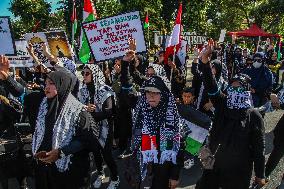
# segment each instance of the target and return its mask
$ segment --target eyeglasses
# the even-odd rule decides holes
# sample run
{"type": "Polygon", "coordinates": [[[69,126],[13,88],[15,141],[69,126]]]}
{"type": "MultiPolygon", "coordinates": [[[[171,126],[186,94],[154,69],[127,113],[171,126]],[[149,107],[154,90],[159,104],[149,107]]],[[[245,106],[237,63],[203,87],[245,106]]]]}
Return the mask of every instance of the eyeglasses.
{"type": "Polygon", "coordinates": [[[81,74],[83,76],[88,76],[92,73],[89,72],[86,72],[82,71],[81,74]]]}

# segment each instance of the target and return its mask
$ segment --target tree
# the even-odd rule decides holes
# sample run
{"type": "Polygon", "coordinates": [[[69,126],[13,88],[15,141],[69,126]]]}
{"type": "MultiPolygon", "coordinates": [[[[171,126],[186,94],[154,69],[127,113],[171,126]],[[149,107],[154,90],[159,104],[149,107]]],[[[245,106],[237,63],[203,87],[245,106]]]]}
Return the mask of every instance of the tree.
{"type": "Polygon", "coordinates": [[[23,33],[28,32],[32,32],[32,30],[36,24],[36,23],[40,22],[39,29],[39,30],[43,30],[48,28],[48,26],[50,15],[51,8],[50,4],[42,0],[33,1],[29,0],[11,0],[11,6],[9,9],[14,15],[15,17],[20,18],[12,23],[15,31],[17,31],[16,36],[16,37],[20,37],[23,33]]]}

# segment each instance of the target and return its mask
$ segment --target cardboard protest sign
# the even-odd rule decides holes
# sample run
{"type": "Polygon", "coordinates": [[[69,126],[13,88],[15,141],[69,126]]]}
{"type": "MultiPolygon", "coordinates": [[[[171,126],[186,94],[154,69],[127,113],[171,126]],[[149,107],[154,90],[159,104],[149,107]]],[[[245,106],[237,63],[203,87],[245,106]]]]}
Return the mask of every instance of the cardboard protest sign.
{"type": "Polygon", "coordinates": [[[66,36],[64,31],[50,31],[52,32],[45,33],[49,48],[52,55],[59,57],[66,57],[70,59],[72,59],[72,53],[71,48],[69,44],[66,36]]]}
{"type": "Polygon", "coordinates": [[[136,39],[137,45],[136,52],[146,52],[146,45],[143,30],[142,23],[140,18],[139,11],[135,11],[137,12],[132,12],[98,20],[84,23],[83,22],[82,26],[86,35],[92,52],[94,56],[96,61],[101,61],[111,59],[117,57],[123,56],[128,49],[129,48],[128,41],[129,38],[132,38],[136,39]]]}
{"type": "Polygon", "coordinates": [[[16,54],[16,50],[14,40],[11,31],[11,27],[10,18],[8,17],[0,17],[0,42],[1,40],[0,47],[0,54],[3,55],[14,55],[16,54]]]}
{"type": "Polygon", "coordinates": [[[27,46],[27,42],[24,40],[18,40],[20,41],[15,41],[16,51],[17,55],[15,56],[8,56],[9,62],[10,60],[10,66],[13,67],[29,67],[33,66],[32,59],[29,54],[26,48],[27,46]]]}
{"type": "Polygon", "coordinates": [[[28,44],[31,43],[33,46],[35,55],[38,57],[39,61],[40,61],[44,64],[49,67],[51,67],[50,62],[47,58],[48,57],[45,57],[43,53],[42,46],[43,43],[47,44],[47,41],[46,36],[44,32],[39,32],[37,33],[29,33],[25,34],[25,38],[28,44]]]}

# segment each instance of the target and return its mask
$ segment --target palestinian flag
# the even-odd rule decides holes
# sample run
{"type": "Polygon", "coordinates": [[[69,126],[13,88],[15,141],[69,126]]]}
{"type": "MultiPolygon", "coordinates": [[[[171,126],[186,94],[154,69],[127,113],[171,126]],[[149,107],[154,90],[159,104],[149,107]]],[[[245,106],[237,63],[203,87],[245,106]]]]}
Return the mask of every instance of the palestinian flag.
{"type": "MultiPolygon", "coordinates": [[[[84,33],[85,32],[81,31],[81,40],[79,53],[79,57],[80,61],[84,63],[84,64],[88,63],[89,60],[91,56],[91,52],[88,43],[87,38],[84,33]]],[[[84,0],[83,15],[83,22],[85,22],[94,21],[96,18],[96,11],[91,1],[92,0],[84,0]]]]}
{"type": "Polygon", "coordinates": [[[144,29],[150,28],[149,27],[149,22],[148,11],[147,11],[145,20],[144,25],[144,29]]]}
{"type": "Polygon", "coordinates": [[[280,61],[281,57],[281,44],[282,46],[281,37],[279,40],[279,43],[277,55],[277,60],[280,61]]]}
{"type": "Polygon", "coordinates": [[[198,155],[199,151],[207,137],[209,133],[209,130],[206,128],[201,127],[197,125],[186,120],[185,119],[183,124],[190,130],[190,131],[185,140],[186,148],[185,150],[191,154],[194,155],[198,155]]]}
{"type": "Polygon", "coordinates": [[[73,9],[71,18],[72,26],[72,45],[74,48],[74,37],[76,33],[77,29],[77,16],[76,9],[75,0],[73,0],[73,9]]]}
{"type": "Polygon", "coordinates": [[[184,135],[183,138],[185,142],[185,150],[189,153],[193,155],[198,155],[199,152],[209,133],[209,130],[211,126],[211,121],[209,117],[201,112],[190,107],[191,106],[179,105],[178,107],[180,115],[181,115],[182,119],[181,123],[182,125],[184,135]]]}

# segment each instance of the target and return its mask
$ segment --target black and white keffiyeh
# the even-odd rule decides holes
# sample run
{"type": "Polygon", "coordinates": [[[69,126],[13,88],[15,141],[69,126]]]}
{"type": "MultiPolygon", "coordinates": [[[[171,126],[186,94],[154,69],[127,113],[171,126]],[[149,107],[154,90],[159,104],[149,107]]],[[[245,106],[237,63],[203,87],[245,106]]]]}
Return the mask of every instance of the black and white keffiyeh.
{"type": "Polygon", "coordinates": [[[280,105],[284,105],[284,86],[278,93],[277,95],[279,99],[280,105]]]}
{"type": "Polygon", "coordinates": [[[227,90],[227,107],[230,109],[248,109],[253,107],[253,103],[252,96],[250,91],[237,91],[232,88],[234,87],[229,87],[227,90]]]}
{"type": "Polygon", "coordinates": [[[155,75],[160,77],[164,82],[166,86],[167,86],[170,91],[171,89],[171,83],[167,77],[166,74],[165,70],[163,66],[158,64],[151,63],[150,62],[149,67],[153,67],[154,71],[155,71],[155,75]]]}
{"type": "MultiPolygon", "coordinates": [[[[96,105],[96,112],[100,112],[102,111],[102,107],[104,103],[108,98],[112,96],[115,97],[115,93],[112,89],[112,88],[106,85],[105,82],[105,78],[103,73],[98,65],[93,64],[91,65],[87,65],[86,67],[91,70],[93,78],[93,82],[95,86],[94,102],[96,105]]],[[[108,132],[108,124],[107,119],[106,119],[99,122],[93,122],[93,124],[99,124],[99,128],[101,128],[99,139],[98,139],[102,147],[106,146],[105,145],[105,142],[107,138],[108,132]]],[[[90,98],[90,93],[88,89],[86,84],[83,84],[82,88],[80,90],[79,98],[80,102],[86,105],[90,102],[91,96],[90,98]]]]}
{"type": "MultiPolygon", "coordinates": [[[[76,127],[79,120],[79,114],[83,111],[85,106],[81,103],[71,94],[69,94],[57,118],[53,128],[52,145],[52,149],[58,149],[63,147],[69,144],[76,133],[75,132],[76,127]]],[[[48,111],[47,98],[45,97],[40,105],[38,116],[36,121],[36,125],[32,143],[32,150],[33,154],[36,154],[40,147],[44,137],[45,129],[45,118],[48,111]]],[[[57,160],[55,163],[58,171],[63,172],[69,169],[69,164],[71,163],[70,159],[72,155],[69,155],[57,160]]]]}
{"type": "Polygon", "coordinates": [[[69,59],[66,57],[61,57],[63,58],[59,58],[59,65],[62,66],[71,72],[71,73],[76,74],[76,65],[74,61],[69,59]]]}
{"type": "Polygon", "coordinates": [[[154,86],[157,82],[154,80],[160,80],[159,84],[162,82],[164,86],[158,87],[161,92],[161,99],[158,107],[151,108],[146,98],[146,92],[142,92],[141,96],[135,109],[133,115],[133,126],[134,124],[133,133],[132,150],[137,152],[140,168],[142,180],[145,178],[147,170],[146,171],[146,166],[149,162],[162,164],[167,161],[171,161],[172,163],[176,164],[176,157],[180,147],[180,118],[174,97],[169,91],[161,79],[161,78],[154,76],[148,80],[144,82],[144,88],[148,85],[154,86]],[[160,154],[160,159],[158,159],[158,154],[160,154]]]}

